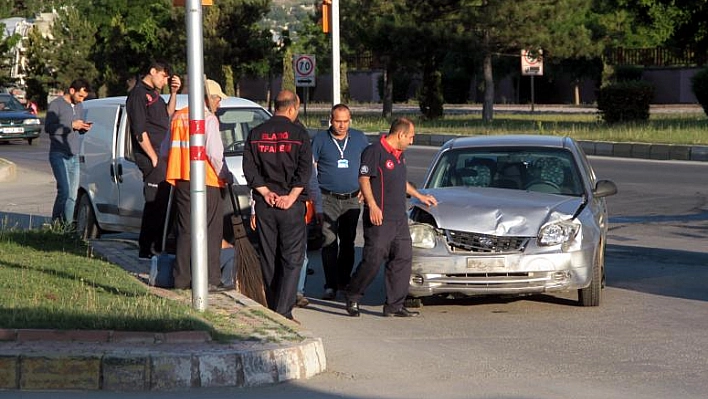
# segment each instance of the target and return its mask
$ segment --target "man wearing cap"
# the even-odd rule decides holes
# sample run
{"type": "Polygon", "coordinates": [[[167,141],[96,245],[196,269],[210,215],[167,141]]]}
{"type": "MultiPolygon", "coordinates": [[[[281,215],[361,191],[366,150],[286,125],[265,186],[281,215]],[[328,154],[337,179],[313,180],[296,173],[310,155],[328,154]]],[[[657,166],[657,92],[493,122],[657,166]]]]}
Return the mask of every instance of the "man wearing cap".
{"type": "MultiPolygon", "coordinates": [[[[207,79],[205,89],[205,128],[206,178],[208,282],[209,292],[215,292],[233,288],[233,285],[226,286],[221,283],[220,256],[223,231],[223,217],[222,204],[225,185],[233,180],[223,156],[224,149],[219,128],[219,122],[215,114],[223,98],[227,98],[218,83],[207,79]]],[[[174,273],[174,284],[177,289],[191,288],[191,240],[190,167],[189,128],[189,111],[186,107],[174,113],[171,125],[171,133],[167,165],[167,182],[173,186],[176,209],[177,246],[174,273]]]]}

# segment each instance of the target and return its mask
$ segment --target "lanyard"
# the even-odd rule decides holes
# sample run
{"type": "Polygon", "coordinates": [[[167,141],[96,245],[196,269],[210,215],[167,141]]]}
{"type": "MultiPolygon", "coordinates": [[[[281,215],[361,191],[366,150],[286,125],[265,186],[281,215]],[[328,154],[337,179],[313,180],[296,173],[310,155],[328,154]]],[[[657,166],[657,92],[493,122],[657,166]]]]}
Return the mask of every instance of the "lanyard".
{"type": "Polygon", "coordinates": [[[330,136],[337,148],[340,154],[340,159],[344,159],[344,152],[347,146],[349,137],[347,133],[347,135],[344,141],[344,143],[342,147],[341,148],[339,144],[332,133],[330,131],[330,136]]]}

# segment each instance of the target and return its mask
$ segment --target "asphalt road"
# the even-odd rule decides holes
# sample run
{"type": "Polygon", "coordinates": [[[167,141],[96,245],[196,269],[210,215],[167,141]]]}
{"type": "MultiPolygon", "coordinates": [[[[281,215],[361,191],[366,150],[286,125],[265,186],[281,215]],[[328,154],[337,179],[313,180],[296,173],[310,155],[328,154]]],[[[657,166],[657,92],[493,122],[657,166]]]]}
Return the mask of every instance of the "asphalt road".
{"type": "MultiPolygon", "coordinates": [[[[701,163],[590,158],[599,177],[615,180],[620,193],[610,199],[611,228],[607,250],[607,285],[603,305],[595,309],[574,306],[575,294],[518,298],[483,298],[427,303],[418,319],[389,319],[380,317],[383,289],[380,277],[365,295],[362,318],[347,318],[341,298],[336,301],[319,301],[323,279],[318,253],[309,253],[316,273],[308,278],[307,293],[314,298],[310,307],[295,310],[295,317],[324,341],[329,371],[308,380],[261,388],[195,391],[174,393],[117,393],[95,392],[50,393],[0,392],[0,398],[44,399],[85,398],[197,398],[201,399],[242,398],[552,398],[706,398],[708,390],[708,261],[706,199],[708,192],[708,165],[701,163]]],[[[414,146],[407,154],[411,181],[420,181],[434,150],[414,146]]],[[[31,186],[35,197],[53,198],[53,188],[40,184],[31,186]]],[[[0,157],[13,160],[14,146],[0,146],[0,157]]],[[[0,185],[0,211],[12,195],[0,185]]],[[[38,159],[34,174],[40,177],[44,155],[38,159]]],[[[24,163],[30,155],[21,155],[24,163]]]]}

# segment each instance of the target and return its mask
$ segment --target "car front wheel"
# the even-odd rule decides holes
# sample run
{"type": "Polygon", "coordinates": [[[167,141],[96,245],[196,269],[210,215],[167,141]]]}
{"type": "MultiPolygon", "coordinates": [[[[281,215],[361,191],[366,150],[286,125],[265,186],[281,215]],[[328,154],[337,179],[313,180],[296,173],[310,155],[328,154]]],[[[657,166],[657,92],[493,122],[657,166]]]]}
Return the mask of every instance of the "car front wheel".
{"type": "Polygon", "coordinates": [[[599,306],[601,301],[601,297],[603,285],[604,254],[604,243],[601,243],[592,270],[592,280],[589,286],[578,290],[578,302],[580,306],[588,307],[593,306],[599,306]]]}
{"type": "Polygon", "coordinates": [[[98,238],[100,235],[100,229],[97,224],[95,216],[89,196],[86,194],[82,194],[78,202],[78,206],[76,214],[76,226],[77,232],[81,238],[85,240],[89,239],[98,238]]]}

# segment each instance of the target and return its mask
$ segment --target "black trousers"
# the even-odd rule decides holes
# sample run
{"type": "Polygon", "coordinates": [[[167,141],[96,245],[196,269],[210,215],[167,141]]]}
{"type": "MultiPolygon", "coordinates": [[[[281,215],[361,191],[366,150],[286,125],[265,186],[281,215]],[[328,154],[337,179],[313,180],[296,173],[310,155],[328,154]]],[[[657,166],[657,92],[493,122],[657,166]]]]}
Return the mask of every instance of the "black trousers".
{"type": "Polygon", "coordinates": [[[292,320],[292,309],[295,305],[299,276],[303,264],[306,248],[305,203],[297,200],[289,209],[285,210],[268,206],[259,196],[255,203],[257,225],[256,229],[260,240],[259,252],[268,308],[292,320]]]}
{"type": "Polygon", "coordinates": [[[349,284],[347,295],[347,300],[359,302],[363,296],[365,291],[378,274],[381,265],[385,260],[385,279],[386,301],[384,307],[384,312],[394,312],[402,309],[408,291],[412,265],[412,243],[407,220],[403,218],[399,220],[385,220],[381,226],[375,226],[370,221],[368,210],[363,213],[364,236],[365,242],[363,250],[363,257],[349,284]]]}
{"type": "MultiPolygon", "coordinates": [[[[176,226],[177,230],[176,257],[174,272],[174,280],[175,288],[184,289],[191,288],[191,214],[190,181],[177,181],[173,200],[176,207],[176,226]]],[[[219,285],[221,281],[221,265],[220,261],[221,249],[221,242],[223,234],[223,190],[217,187],[206,186],[206,195],[207,249],[208,283],[212,285],[219,285]]]]}
{"type": "Polygon", "coordinates": [[[325,276],[325,289],[331,289],[335,290],[342,289],[348,285],[354,264],[356,231],[361,210],[361,206],[357,197],[346,199],[338,199],[330,195],[322,193],[323,221],[322,229],[324,240],[321,253],[322,257],[322,263],[325,276]]]}
{"type": "Polygon", "coordinates": [[[167,206],[169,199],[170,185],[165,181],[166,175],[166,163],[163,159],[159,159],[156,167],[153,167],[149,157],[140,153],[135,153],[136,162],[143,175],[145,204],[143,210],[140,233],[138,242],[141,253],[149,253],[152,246],[158,252],[162,251],[162,237],[166,214],[167,206]]]}

